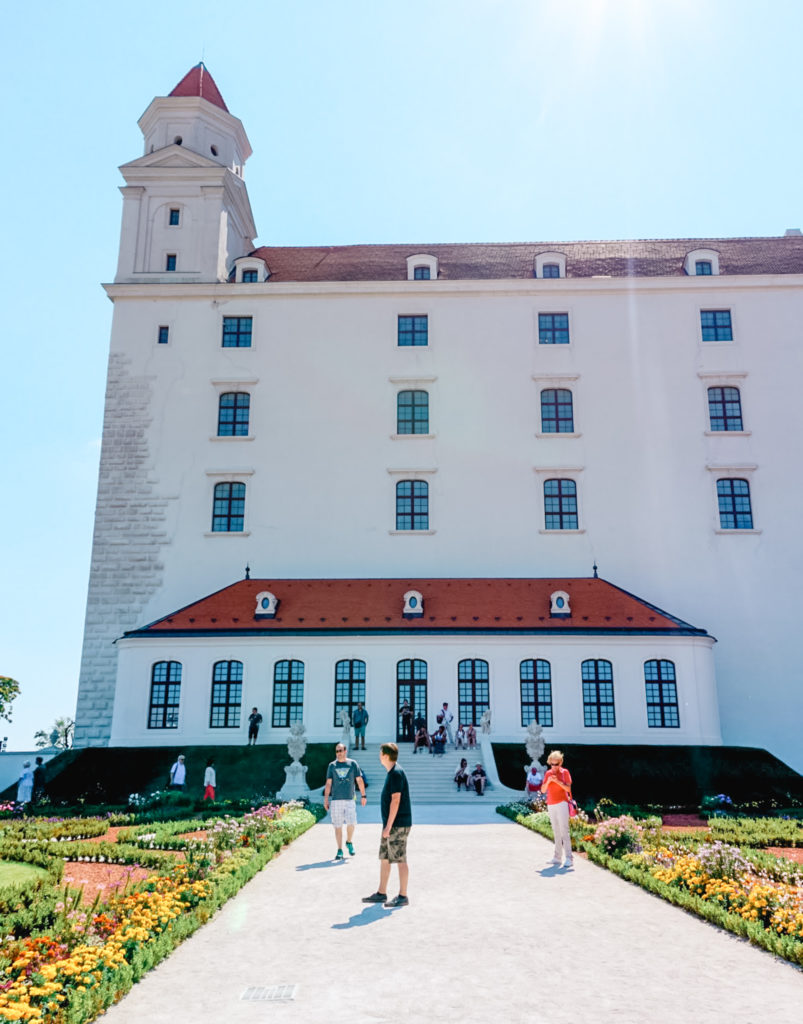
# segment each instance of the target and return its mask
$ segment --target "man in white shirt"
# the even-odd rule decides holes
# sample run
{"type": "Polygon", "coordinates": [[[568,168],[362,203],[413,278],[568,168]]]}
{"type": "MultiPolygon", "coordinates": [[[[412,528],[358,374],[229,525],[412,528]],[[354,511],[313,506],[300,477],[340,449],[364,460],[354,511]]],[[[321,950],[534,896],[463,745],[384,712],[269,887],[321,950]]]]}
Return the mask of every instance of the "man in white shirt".
{"type": "Polygon", "coordinates": [[[183,790],[185,782],[186,776],[185,759],[183,754],[178,756],[177,760],[170,769],[169,780],[169,789],[174,790],[183,790]]]}

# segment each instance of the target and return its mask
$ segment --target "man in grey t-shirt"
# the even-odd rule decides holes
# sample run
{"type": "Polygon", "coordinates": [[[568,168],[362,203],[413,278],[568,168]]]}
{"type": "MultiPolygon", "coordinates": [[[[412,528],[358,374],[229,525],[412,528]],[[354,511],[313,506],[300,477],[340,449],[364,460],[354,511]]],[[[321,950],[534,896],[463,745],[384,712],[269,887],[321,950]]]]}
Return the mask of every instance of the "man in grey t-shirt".
{"type": "Polygon", "coordinates": [[[342,836],[344,824],[346,828],[346,847],[351,857],[355,855],[352,839],[356,823],[355,786],[360,789],[362,805],[366,802],[365,786],[361,771],[357,762],[347,757],[347,748],[342,742],[336,745],[336,759],[328,765],[324,795],[324,808],[329,811],[334,828],[338,847],[335,860],[344,860],[342,836]]]}

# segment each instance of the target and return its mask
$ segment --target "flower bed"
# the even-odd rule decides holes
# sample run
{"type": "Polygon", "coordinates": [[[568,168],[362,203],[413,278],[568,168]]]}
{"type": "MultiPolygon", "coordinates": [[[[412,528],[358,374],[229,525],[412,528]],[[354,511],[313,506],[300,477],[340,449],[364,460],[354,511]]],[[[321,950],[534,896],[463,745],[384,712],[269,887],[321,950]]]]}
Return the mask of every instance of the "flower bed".
{"type": "MultiPolygon", "coordinates": [[[[803,873],[797,863],[748,846],[732,846],[704,833],[677,833],[662,831],[659,818],[642,822],[623,816],[593,825],[573,819],[570,825],[573,845],[587,854],[588,859],[649,891],[796,964],[803,965],[803,873]]],[[[553,836],[548,816],[517,804],[498,807],[498,812],[552,840],[553,836]]],[[[760,829],[749,834],[763,834],[760,829]]]]}
{"type": "Polygon", "coordinates": [[[24,905],[17,906],[10,888],[0,893],[0,926],[7,937],[0,951],[0,1020],[42,1022],[46,1024],[84,1024],[122,997],[139,978],[207,920],[273,857],[280,848],[315,824],[317,808],[309,812],[295,804],[255,811],[235,826],[226,820],[213,838],[216,823],[212,823],[208,840],[187,848],[181,862],[164,852],[138,849],[129,843],[94,842],[50,844],[49,837],[17,846],[63,870],[67,859],[79,870],[130,871],[131,877],[125,887],[105,886],[105,903],[98,894],[89,908],[81,904],[79,894],[50,882],[24,905]],[[150,860],[154,869],[147,878],[133,881],[134,871],[117,865],[137,863],[140,871],[150,860]]]}

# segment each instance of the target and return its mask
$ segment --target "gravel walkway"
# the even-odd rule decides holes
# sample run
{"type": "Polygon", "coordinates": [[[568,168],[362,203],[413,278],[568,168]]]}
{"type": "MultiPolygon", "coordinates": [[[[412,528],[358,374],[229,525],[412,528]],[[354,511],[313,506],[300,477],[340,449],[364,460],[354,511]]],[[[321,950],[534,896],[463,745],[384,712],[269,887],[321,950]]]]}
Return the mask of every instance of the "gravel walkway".
{"type": "MultiPolygon", "coordinates": [[[[103,1018],[105,1024],[217,1024],[222,1021],[246,1024],[380,1024],[432,1020],[465,1024],[686,1024],[789,1024],[799,1021],[803,995],[803,972],[669,905],[578,857],[572,871],[547,867],[552,844],[493,813],[493,805],[478,798],[476,806],[413,808],[418,820],[410,839],[411,906],[393,912],[361,904],[361,897],[376,890],[378,829],[375,806],[362,813],[354,859],[335,865],[333,832],[326,819],[279,856],[208,924],[146,978],[103,1018]],[[297,985],[292,1001],[243,1001],[248,986],[297,985]]],[[[394,869],[390,895],[397,892],[394,869]]]]}

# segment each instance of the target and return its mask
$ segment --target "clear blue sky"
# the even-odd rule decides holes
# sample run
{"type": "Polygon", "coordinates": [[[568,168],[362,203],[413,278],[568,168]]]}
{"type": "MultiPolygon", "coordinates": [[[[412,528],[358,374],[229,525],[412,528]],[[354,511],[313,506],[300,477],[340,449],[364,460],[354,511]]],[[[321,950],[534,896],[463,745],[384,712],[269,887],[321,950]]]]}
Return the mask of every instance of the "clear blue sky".
{"type": "Polygon", "coordinates": [[[509,0],[406,0],[402,3],[263,0],[240,6],[205,0],[121,4],[47,1],[6,7],[0,48],[0,93],[3,103],[3,362],[0,636],[0,675],[13,675],[23,686],[11,726],[0,728],[14,750],[31,747],[34,731],[74,712],[90,550],[111,307],[99,285],[115,274],[121,204],[117,166],[142,154],[137,120],[154,95],[165,95],[202,56],[232,112],[243,120],[254,150],[245,175],[262,244],[563,240],[595,238],[773,235],[803,224],[800,187],[803,4],[779,0],[509,0]]]}

